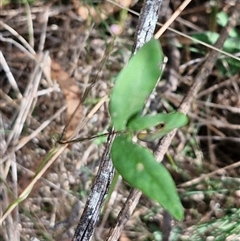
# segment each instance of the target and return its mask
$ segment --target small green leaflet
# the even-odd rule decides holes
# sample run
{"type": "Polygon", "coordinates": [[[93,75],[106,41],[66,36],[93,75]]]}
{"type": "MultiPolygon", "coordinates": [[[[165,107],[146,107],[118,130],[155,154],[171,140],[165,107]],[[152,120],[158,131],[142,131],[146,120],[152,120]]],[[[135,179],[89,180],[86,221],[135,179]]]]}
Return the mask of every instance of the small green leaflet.
{"type": "Polygon", "coordinates": [[[118,76],[114,87],[110,96],[110,101],[109,108],[112,121],[114,128],[118,131],[125,130],[128,120],[133,116],[142,111],[145,104],[146,100],[153,90],[162,72],[160,67],[163,61],[163,56],[161,48],[158,40],[152,39],[147,43],[132,57],[128,63],[122,70],[118,76]]]}
{"type": "Polygon", "coordinates": [[[186,125],[188,123],[188,119],[187,116],[179,112],[171,112],[173,113],[164,114],[148,115],[135,118],[131,119],[127,124],[128,128],[135,131],[139,131],[148,129],[152,127],[157,126],[162,124],[162,127],[152,132],[144,133],[146,132],[139,132],[137,136],[139,140],[146,141],[153,141],[156,139],[160,138],[172,130],[176,128],[179,128],[186,125]]]}
{"type": "Polygon", "coordinates": [[[111,150],[111,157],[114,165],[116,169],[129,184],[141,190],[148,197],[153,199],[159,203],[174,217],[178,220],[183,220],[183,208],[177,193],[174,182],[171,176],[165,167],[161,164],[157,163],[154,156],[148,149],[141,146],[135,144],[131,141],[131,137],[124,135],[122,135],[115,138],[111,150]]]}

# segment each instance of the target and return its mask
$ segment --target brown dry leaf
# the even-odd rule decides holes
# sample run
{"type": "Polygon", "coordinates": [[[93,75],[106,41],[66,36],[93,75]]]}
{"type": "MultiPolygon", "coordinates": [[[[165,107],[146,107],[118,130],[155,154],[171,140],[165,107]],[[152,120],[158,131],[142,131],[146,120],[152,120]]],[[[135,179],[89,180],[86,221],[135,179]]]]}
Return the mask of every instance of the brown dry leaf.
{"type": "Polygon", "coordinates": [[[80,98],[81,98],[80,90],[76,83],[74,79],[70,77],[68,73],[63,70],[62,68],[56,61],[52,60],[51,69],[51,75],[54,80],[55,78],[58,83],[64,94],[67,106],[67,125],[66,129],[65,136],[66,139],[70,137],[77,126],[81,120],[83,115],[82,112],[82,107],[80,98]]]}
{"type": "MultiPolygon", "coordinates": [[[[84,4],[83,5],[80,1],[72,0],[75,10],[80,17],[84,20],[87,20],[89,16],[90,17],[93,18],[95,23],[99,23],[104,20],[108,18],[108,17],[116,12],[121,11],[119,10],[123,9],[107,1],[105,1],[94,7],[90,5],[84,4]]],[[[131,5],[135,4],[136,1],[130,0],[116,0],[116,3],[120,5],[124,8],[130,7],[131,5]]]]}

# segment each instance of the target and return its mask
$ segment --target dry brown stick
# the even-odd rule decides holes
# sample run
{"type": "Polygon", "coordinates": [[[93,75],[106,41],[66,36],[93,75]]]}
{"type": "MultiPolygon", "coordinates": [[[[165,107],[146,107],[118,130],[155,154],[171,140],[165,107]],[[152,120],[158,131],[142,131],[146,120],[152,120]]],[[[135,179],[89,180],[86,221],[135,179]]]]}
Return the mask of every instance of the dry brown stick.
{"type": "Polygon", "coordinates": [[[98,220],[100,211],[109,189],[114,173],[114,169],[112,163],[110,159],[110,147],[115,135],[110,135],[103,155],[101,161],[97,175],[92,187],[91,191],[86,204],[84,210],[74,234],[73,241],[88,241],[91,239],[97,220],[98,220]]]}
{"type": "MultiPolygon", "coordinates": [[[[218,52],[211,50],[208,55],[204,63],[196,77],[194,83],[191,87],[189,91],[179,107],[179,111],[180,111],[186,114],[189,111],[190,107],[202,86],[204,85],[216,61],[218,56],[218,52]]],[[[109,241],[113,241],[118,240],[123,229],[126,223],[131,216],[141,196],[141,192],[138,190],[132,188],[123,208],[119,214],[116,222],[114,227],[110,230],[110,232],[106,240],[109,241]]],[[[239,14],[237,8],[235,8],[230,18],[227,26],[222,30],[219,38],[215,45],[218,48],[222,48],[223,45],[228,36],[230,30],[236,25],[239,14]]],[[[161,141],[157,149],[154,153],[155,156],[158,161],[161,162],[170,145],[173,138],[176,132],[176,129],[165,136],[161,141]]]]}
{"type": "Polygon", "coordinates": [[[135,35],[134,44],[133,48],[132,53],[135,54],[139,48],[140,48],[153,37],[154,32],[158,18],[158,14],[159,8],[163,0],[145,0],[144,3],[143,7],[142,7],[138,23],[137,30],[135,35]]]}
{"type": "Polygon", "coordinates": [[[235,163],[229,165],[222,168],[220,168],[211,172],[210,173],[201,175],[201,176],[194,179],[181,184],[177,187],[183,188],[186,188],[196,184],[204,180],[209,179],[209,178],[214,176],[218,174],[220,175],[222,173],[227,171],[228,170],[235,170],[240,167],[240,160],[236,162],[233,162],[235,163]]]}

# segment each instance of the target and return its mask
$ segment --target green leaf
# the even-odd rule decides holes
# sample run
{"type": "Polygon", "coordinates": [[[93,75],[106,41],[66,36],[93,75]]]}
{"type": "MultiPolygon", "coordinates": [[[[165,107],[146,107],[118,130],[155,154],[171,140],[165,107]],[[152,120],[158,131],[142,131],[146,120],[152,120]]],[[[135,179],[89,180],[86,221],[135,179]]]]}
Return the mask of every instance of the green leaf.
{"type": "Polygon", "coordinates": [[[164,210],[165,209],[178,220],[183,220],[183,208],[176,190],[176,188],[171,176],[164,166],[156,162],[155,158],[151,152],[148,149],[141,146],[133,143],[130,137],[125,135],[115,137],[111,150],[111,157],[114,165],[116,169],[128,183],[134,187],[139,189],[148,197],[153,199],[163,206],[164,210]]]}
{"type": "Polygon", "coordinates": [[[239,73],[240,65],[240,61],[236,60],[232,58],[223,58],[225,59],[218,60],[216,64],[217,68],[218,66],[218,70],[220,74],[220,75],[224,76],[231,77],[236,74],[239,73]]]}
{"type": "MultiPolygon", "coordinates": [[[[193,34],[192,37],[193,37],[197,39],[212,45],[215,44],[219,37],[219,34],[214,32],[206,31],[207,32],[193,34]]],[[[223,50],[232,53],[234,53],[240,49],[240,45],[239,36],[232,38],[230,37],[225,41],[223,46],[223,50]]]]}
{"type": "Polygon", "coordinates": [[[151,127],[157,126],[157,130],[148,133],[144,132],[140,132],[138,135],[138,139],[142,140],[143,141],[152,141],[158,138],[160,138],[172,130],[176,128],[179,128],[186,125],[188,123],[188,119],[186,115],[182,113],[178,112],[171,112],[173,113],[165,114],[147,115],[132,119],[128,122],[128,127],[134,131],[138,131],[145,130],[151,127]]]}
{"type": "Polygon", "coordinates": [[[227,25],[229,17],[228,19],[228,17],[227,13],[223,11],[222,11],[218,13],[217,16],[217,22],[220,26],[225,27],[227,25]]]}
{"type": "Polygon", "coordinates": [[[127,121],[134,115],[142,111],[146,100],[154,88],[162,72],[160,67],[163,60],[163,56],[161,48],[158,40],[152,39],[147,43],[131,58],[129,62],[122,70],[118,76],[114,87],[110,96],[110,103],[109,108],[112,121],[113,125],[117,131],[126,130],[127,121]]]}

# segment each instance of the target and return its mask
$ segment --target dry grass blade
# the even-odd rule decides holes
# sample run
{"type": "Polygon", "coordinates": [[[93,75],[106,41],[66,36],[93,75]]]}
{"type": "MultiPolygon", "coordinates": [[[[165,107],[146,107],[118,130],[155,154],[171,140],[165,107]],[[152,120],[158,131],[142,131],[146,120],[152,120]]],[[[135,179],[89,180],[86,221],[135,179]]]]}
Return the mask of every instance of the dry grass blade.
{"type": "Polygon", "coordinates": [[[227,166],[223,168],[218,169],[212,172],[201,176],[202,177],[195,178],[195,179],[184,183],[180,185],[179,184],[179,188],[185,188],[192,185],[196,184],[203,180],[205,180],[216,175],[217,174],[223,173],[225,171],[238,168],[239,166],[240,168],[240,161],[238,162],[237,162],[233,164],[227,166]]]}
{"type": "MultiPolygon", "coordinates": [[[[8,153],[5,152],[9,149],[10,145],[14,146],[18,143],[21,132],[28,115],[30,115],[30,114],[35,103],[37,90],[39,85],[42,73],[42,69],[38,66],[42,65],[47,62],[48,55],[44,54],[41,59],[40,57],[39,64],[36,66],[29,84],[24,94],[24,98],[22,99],[18,115],[16,119],[16,121],[12,131],[9,135],[7,142],[6,148],[7,149],[3,150],[3,154],[7,155],[7,162],[10,164],[9,167],[11,166],[11,172],[13,180],[14,185],[12,189],[14,197],[18,197],[18,187],[17,185],[18,181],[18,177],[16,157],[14,152],[8,153]]],[[[19,217],[18,206],[14,206],[16,207],[15,211],[15,215],[16,217],[14,221],[14,223],[19,223],[19,217]]],[[[18,230],[14,230],[14,239],[17,240],[19,236],[18,230]]],[[[3,215],[3,216],[0,221],[1,224],[3,220],[7,217],[3,215]]]]}
{"type": "Polygon", "coordinates": [[[199,98],[205,95],[207,95],[215,90],[216,90],[224,86],[227,86],[233,82],[237,81],[235,82],[240,83],[239,74],[236,74],[236,75],[229,79],[218,84],[216,84],[207,89],[201,91],[197,96],[197,98],[199,98]]]}
{"type": "Polygon", "coordinates": [[[2,51],[0,51],[0,64],[5,72],[9,81],[9,82],[14,90],[16,91],[17,95],[17,96],[20,100],[22,97],[22,95],[18,87],[16,80],[14,78],[13,74],[12,74],[8,65],[3,55],[2,51]]]}
{"type": "MultiPolygon", "coordinates": [[[[28,185],[14,202],[10,204],[8,208],[5,211],[3,215],[0,219],[0,224],[3,224],[2,223],[6,218],[19,204],[21,202],[28,197],[28,196],[31,192],[33,187],[37,182],[60,155],[68,145],[68,143],[66,143],[51,150],[47,156],[44,159],[39,169],[40,170],[37,170],[35,175],[33,179],[28,185]]],[[[87,116],[80,124],[76,129],[73,134],[72,132],[71,138],[75,137],[81,129],[98,109],[102,106],[103,103],[107,100],[108,96],[104,96],[90,112],[87,116]]],[[[15,164],[16,166],[16,161],[15,164]]]]}
{"type": "Polygon", "coordinates": [[[181,13],[188,5],[192,0],[185,0],[179,7],[171,16],[168,20],[158,31],[155,35],[154,37],[157,39],[160,38],[160,37],[169,27],[172,23],[172,22],[176,20],[176,19],[181,13]]]}
{"type": "Polygon", "coordinates": [[[42,73],[42,69],[40,67],[42,64],[43,68],[45,64],[48,63],[47,59],[49,58],[48,54],[44,54],[40,59],[39,62],[36,66],[29,84],[24,94],[24,98],[23,98],[20,106],[20,110],[15,124],[12,132],[9,136],[7,143],[10,144],[11,142],[14,146],[17,143],[25,121],[31,109],[33,110],[37,94],[37,91],[42,73]]]}
{"type": "Polygon", "coordinates": [[[35,176],[33,180],[31,182],[19,196],[14,202],[9,205],[9,206],[5,211],[0,220],[0,224],[2,225],[2,223],[6,218],[19,204],[21,202],[28,197],[28,196],[32,190],[33,187],[36,183],[42,176],[46,171],[52,164],[61,153],[66,148],[67,144],[65,144],[65,145],[61,147],[56,151],[57,150],[52,150],[49,154],[49,156],[44,160],[45,164],[44,165],[35,176]]]}
{"type": "MultiPolygon", "coordinates": [[[[230,57],[239,61],[240,61],[240,58],[236,55],[234,55],[225,51],[221,49],[219,49],[214,46],[200,40],[192,37],[182,32],[170,27],[168,27],[168,30],[176,34],[199,44],[208,48],[216,51],[223,54],[224,55],[230,57]]],[[[123,9],[125,9],[129,11],[131,13],[137,16],[141,15],[137,12],[128,8],[123,7],[123,9]]],[[[115,2],[111,0],[106,0],[108,1],[114,5],[121,7],[121,5],[120,5],[115,2]]],[[[163,26],[166,24],[159,23],[158,21],[157,25],[159,26],[163,26]]],[[[175,20],[178,21],[178,19],[175,20]]]]}
{"type": "Polygon", "coordinates": [[[4,23],[1,21],[0,20],[0,25],[1,25],[7,30],[21,42],[19,43],[23,43],[22,44],[30,54],[35,55],[36,53],[30,44],[20,35],[19,35],[17,31],[16,31],[8,25],[4,23]]]}
{"type": "MultiPolygon", "coordinates": [[[[42,53],[46,47],[48,39],[49,15],[49,11],[36,10],[45,18],[37,18],[41,22],[36,22],[36,17],[33,9],[28,7],[29,12],[27,18],[30,22],[29,26],[31,27],[31,22],[35,20],[34,24],[40,24],[41,34],[39,38],[37,28],[34,31],[34,36],[32,35],[33,31],[30,31],[30,44],[25,40],[25,36],[18,24],[14,25],[15,29],[6,23],[0,22],[2,29],[7,30],[0,37],[0,41],[3,42],[3,54],[8,54],[6,63],[0,62],[4,67],[5,74],[8,78],[14,93],[9,92],[4,82],[5,89],[1,90],[1,97],[4,96],[4,108],[3,119],[1,118],[1,137],[3,140],[1,147],[1,158],[4,152],[7,153],[1,161],[1,177],[6,185],[5,189],[13,190],[14,194],[11,200],[8,200],[7,190],[4,195],[4,203],[1,210],[1,216],[3,211],[0,221],[7,230],[2,232],[7,234],[5,240],[19,240],[19,229],[16,229],[21,220],[22,210],[18,210],[18,205],[24,206],[22,201],[36,190],[35,184],[38,182],[61,153],[65,150],[67,145],[59,146],[50,150],[48,155],[44,158],[42,165],[34,176],[32,172],[23,166],[21,167],[22,162],[18,164],[20,154],[25,165],[25,159],[24,150],[31,154],[31,147],[35,146],[33,161],[31,164],[38,161],[38,155],[36,154],[42,147],[37,146],[43,144],[43,148],[46,153],[51,145],[51,135],[56,129],[51,130],[52,121],[59,123],[60,115],[67,107],[61,105],[59,110],[56,104],[59,100],[55,99],[57,102],[41,104],[42,99],[50,96],[53,92],[53,97],[58,95],[59,89],[53,85],[50,75],[50,71],[47,53],[42,53]],[[30,68],[23,68],[22,72],[18,71],[24,74],[29,72],[33,76],[26,85],[27,78],[22,79],[17,76],[16,81],[11,77],[16,77],[16,70],[10,77],[8,69],[19,70],[13,67],[17,61],[17,67],[24,67],[25,62],[21,63],[22,58],[29,62],[30,68]],[[40,53],[37,56],[32,45],[39,41],[38,49],[40,53]],[[12,124],[11,119],[15,109],[20,111],[13,117],[17,120],[12,124]],[[15,49],[10,53],[5,50],[7,45],[15,49]],[[16,99],[14,96],[20,94],[25,91],[24,97],[16,99]],[[21,178],[21,173],[29,173],[32,174],[28,176],[21,178]],[[49,117],[49,107],[54,109],[53,114],[49,117]],[[5,134],[4,131],[9,117],[10,121],[5,134]],[[17,59],[20,55],[20,60],[11,61],[16,55],[17,59]],[[7,112],[7,104],[9,104],[11,112],[7,112]],[[14,221],[10,214],[14,209],[14,221]],[[13,183],[11,189],[9,184],[8,179],[13,183]],[[42,143],[40,139],[45,139],[46,143],[42,143]],[[31,67],[36,67],[32,74],[31,67]],[[9,179],[10,171],[12,172],[12,177],[9,179]],[[6,65],[10,62],[10,68],[6,65]],[[23,180],[24,184],[18,184],[23,180]],[[19,90],[16,82],[20,85],[19,90]],[[21,134],[25,137],[20,139],[21,134]],[[17,185],[21,186],[18,191],[17,185]],[[6,137],[8,142],[4,142],[6,137]],[[20,106],[17,104],[21,101],[20,106]],[[8,37],[10,35],[14,38],[8,37]],[[45,136],[47,132],[47,139],[45,136]],[[18,176],[20,172],[20,179],[18,176]],[[17,235],[14,234],[15,230],[17,235]]],[[[89,113],[84,119],[82,116],[76,121],[79,126],[73,129],[69,135],[74,138],[78,131],[85,126],[87,122],[106,101],[108,97],[104,96],[89,113]]],[[[58,186],[53,184],[54,189],[59,189],[61,193],[65,192],[58,186]]],[[[73,108],[73,103],[68,101],[67,105],[73,108]]],[[[77,61],[82,57],[79,50],[77,61]]],[[[61,77],[66,77],[65,84],[70,76],[66,76],[61,75],[61,77]]],[[[85,46],[81,46],[81,50],[85,53],[85,46]]],[[[19,16],[20,22],[22,16],[19,16]]],[[[65,94],[73,94],[69,92],[65,94]]],[[[51,186],[48,182],[47,186],[51,186]]],[[[75,66],[78,67],[79,63],[75,66]]],[[[80,97],[80,93],[77,97],[80,97]]]]}

